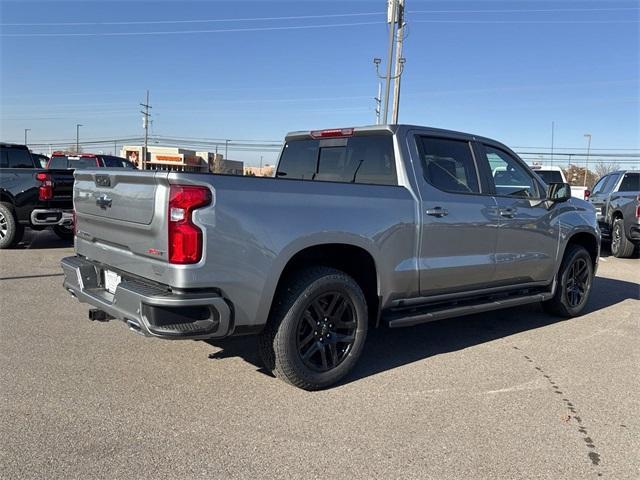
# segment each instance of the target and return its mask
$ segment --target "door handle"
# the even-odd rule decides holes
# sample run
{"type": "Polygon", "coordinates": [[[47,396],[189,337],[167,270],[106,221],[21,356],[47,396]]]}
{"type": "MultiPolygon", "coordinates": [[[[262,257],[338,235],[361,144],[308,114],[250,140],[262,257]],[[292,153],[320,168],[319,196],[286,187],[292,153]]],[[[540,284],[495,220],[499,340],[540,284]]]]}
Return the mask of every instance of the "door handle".
{"type": "Polygon", "coordinates": [[[430,216],[434,216],[439,218],[448,215],[448,211],[447,210],[443,208],[438,206],[431,209],[427,209],[425,213],[430,216]]]}
{"type": "Polygon", "coordinates": [[[515,216],[516,210],[515,208],[505,208],[499,210],[499,214],[503,217],[509,218],[513,218],[515,216]]]}

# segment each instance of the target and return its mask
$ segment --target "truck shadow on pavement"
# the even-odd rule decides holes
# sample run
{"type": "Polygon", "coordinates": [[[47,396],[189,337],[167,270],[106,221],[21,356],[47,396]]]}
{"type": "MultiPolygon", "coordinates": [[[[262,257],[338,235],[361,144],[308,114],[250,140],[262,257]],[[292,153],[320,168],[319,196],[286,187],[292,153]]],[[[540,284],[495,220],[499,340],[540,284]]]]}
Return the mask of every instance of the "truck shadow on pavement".
{"type": "MultiPolygon", "coordinates": [[[[343,385],[440,354],[460,350],[523,332],[543,327],[568,320],[546,314],[538,304],[526,306],[434,322],[407,328],[395,329],[386,328],[370,329],[363,353],[353,372],[339,384],[343,385]]],[[[640,287],[635,283],[600,277],[596,277],[585,314],[595,312],[612,306],[629,299],[640,299],[640,287]]],[[[220,359],[239,356],[265,373],[256,352],[257,348],[255,337],[233,337],[228,339],[207,341],[210,345],[223,349],[210,355],[210,358],[220,359]]],[[[568,321],[580,321],[579,317],[568,321]]]]}
{"type": "Polygon", "coordinates": [[[41,249],[66,248],[73,247],[73,240],[64,240],[59,237],[49,229],[38,231],[26,230],[23,238],[13,249],[34,249],[32,250],[41,249]]]}

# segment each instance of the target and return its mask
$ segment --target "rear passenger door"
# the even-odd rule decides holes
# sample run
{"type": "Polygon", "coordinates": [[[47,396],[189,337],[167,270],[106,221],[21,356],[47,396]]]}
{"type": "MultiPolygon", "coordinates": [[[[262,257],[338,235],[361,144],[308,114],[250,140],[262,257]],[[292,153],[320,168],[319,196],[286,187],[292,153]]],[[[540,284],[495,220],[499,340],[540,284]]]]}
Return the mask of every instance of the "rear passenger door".
{"type": "Polygon", "coordinates": [[[606,211],[606,207],[605,209],[607,199],[612,186],[616,183],[617,178],[617,174],[610,174],[600,179],[595,185],[589,198],[589,202],[592,203],[595,209],[598,222],[604,222],[606,211]]]}
{"type": "Polygon", "coordinates": [[[497,238],[497,222],[495,201],[480,181],[471,142],[463,138],[450,138],[416,134],[416,150],[412,158],[418,158],[419,162],[414,162],[421,199],[421,226],[419,264],[421,296],[428,296],[463,292],[490,287],[493,281],[495,266],[494,257],[497,238]]]}
{"type": "Polygon", "coordinates": [[[506,285],[522,283],[551,281],[555,273],[556,258],[559,239],[559,223],[555,218],[553,208],[548,209],[543,199],[547,196],[542,184],[520,159],[510,152],[498,146],[487,144],[478,144],[478,156],[483,163],[482,167],[486,172],[485,176],[491,180],[498,209],[499,226],[497,239],[495,280],[506,285]]]}

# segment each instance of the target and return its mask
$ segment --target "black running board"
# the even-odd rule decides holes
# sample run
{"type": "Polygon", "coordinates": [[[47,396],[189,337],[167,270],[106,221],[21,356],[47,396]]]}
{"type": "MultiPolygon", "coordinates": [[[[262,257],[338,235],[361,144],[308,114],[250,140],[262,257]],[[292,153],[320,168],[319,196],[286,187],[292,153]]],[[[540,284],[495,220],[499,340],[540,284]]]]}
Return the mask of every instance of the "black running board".
{"type": "Polygon", "coordinates": [[[551,299],[555,293],[552,292],[541,292],[535,294],[490,300],[479,303],[449,306],[448,307],[441,305],[430,309],[426,306],[418,310],[412,309],[411,313],[400,310],[391,311],[383,317],[387,322],[388,326],[392,328],[407,327],[429,322],[455,317],[479,313],[512,307],[545,301],[551,299]]]}

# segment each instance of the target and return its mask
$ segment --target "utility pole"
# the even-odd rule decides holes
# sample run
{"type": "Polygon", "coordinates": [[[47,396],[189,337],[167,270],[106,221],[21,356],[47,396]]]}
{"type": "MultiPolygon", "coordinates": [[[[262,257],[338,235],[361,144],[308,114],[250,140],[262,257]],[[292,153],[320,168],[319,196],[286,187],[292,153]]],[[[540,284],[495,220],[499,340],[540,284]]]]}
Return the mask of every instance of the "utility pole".
{"type": "Polygon", "coordinates": [[[143,118],[143,127],[145,131],[144,144],[143,148],[142,163],[142,169],[146,170],[147,161],[148,141],[148,136],[149,122],[150,116],[149,109],[152,108],[149,102],[149,90],[146,91],[146,99],[145,103],[139,104],[145,109],[141,111],[143,118]]]}
{"type": "Polygon", "coordinates": [[[554,126],[554,121],[552,121],[551,126],[551,166],[553,166],[554,156],[554,130],[555,124],[554,126]]]}
{"type": "Polygon", "coordinates": [[[398,0],[397,10],[398,9],[396,17],[397,19],[396,52],[395,61],[394,84],[394,94],[392,116],[392,124],[398,124],[399,107],[400,95],[401,77],[404,66],[405,60],[402,56],[402,51],[404,35],[404,0],[398,0]]]}
{"type": "Polygon", "coordinates": [[[31,131],[31,129],[24,129],[24,143],[26,147],[28,145],[27,140],[27,132],[31,131]]]}
{"type": "Polygon", "coordinates": [[[584,138],[588,138],[587,152],[585,168],[584,181],[584,185],[586,188],[587,182],[588,168],[590,152],[590,147],[591,143],[592,135],[588,133],[589,134],[584,134],[584,138]]]}
{"type": "Polygon", "coordinates": [[[376,105],[375,109],[376,125],[380,124],[381,108],[381,102],[382,86],[381,82],[378,82],[378,92],[376,97],[374,97],[374,98],[376,105]]]}
{"type": "Polygon", "coordinates": [[[79,146],[79,128],[84,125],[80,124],[76,124],[76,154],[78,154],[80,153],[79,146]]]}
{"type": "Polygon", "coordinates": [[[117,149],[117,141],[114,140],[114,156],[118,156],[117,149]]]}
{"type": "Polygon", "coordinates": [[[397,123],[399,110],[400,82],[400,78],[404,68],[405,60],[402,56],[402,46],[404,34],[404,28],[405,24],[403,19],[404,7],[404,0],[388,0],[388,14],[389,36],[388,40],[389,44],[387,58],[386,71],[386,75],[380,75],[379,68],[382,60],[375,57],[373,61],[376,67],[376,72],[378,77],[385,80],[385,91],[384,100],[381,99],[383,110],[381,123],[387,124],[389,120],[389,106],[391,82],[394,79],[394,95],[392,119],[392,123],[397,123]],[[392,69],[395,63],[394,73],[392,76],[392,69]],[[395,50],[395,59],[394,56],[394,48],[395,50]]]}
{"type": "Polygon", "coordinates": [[[228,147],[230,140],[228,139],[226,140],[225,141],[225,154],[224,156],[225,160],[228,159],[228,147]]]}
{"type": "Polygon", "coordinates": [[[398,0],[389,0],[388,11],[388,17],[389,33],[388,44],[387,64],[385,80],[385,95],[383,115],[383,122],[385,125],[388,121],[388,115],[389,99],[391,83],[391,76],[395,38],[395,32],[397,13],[397,8],[398,0]]]}

